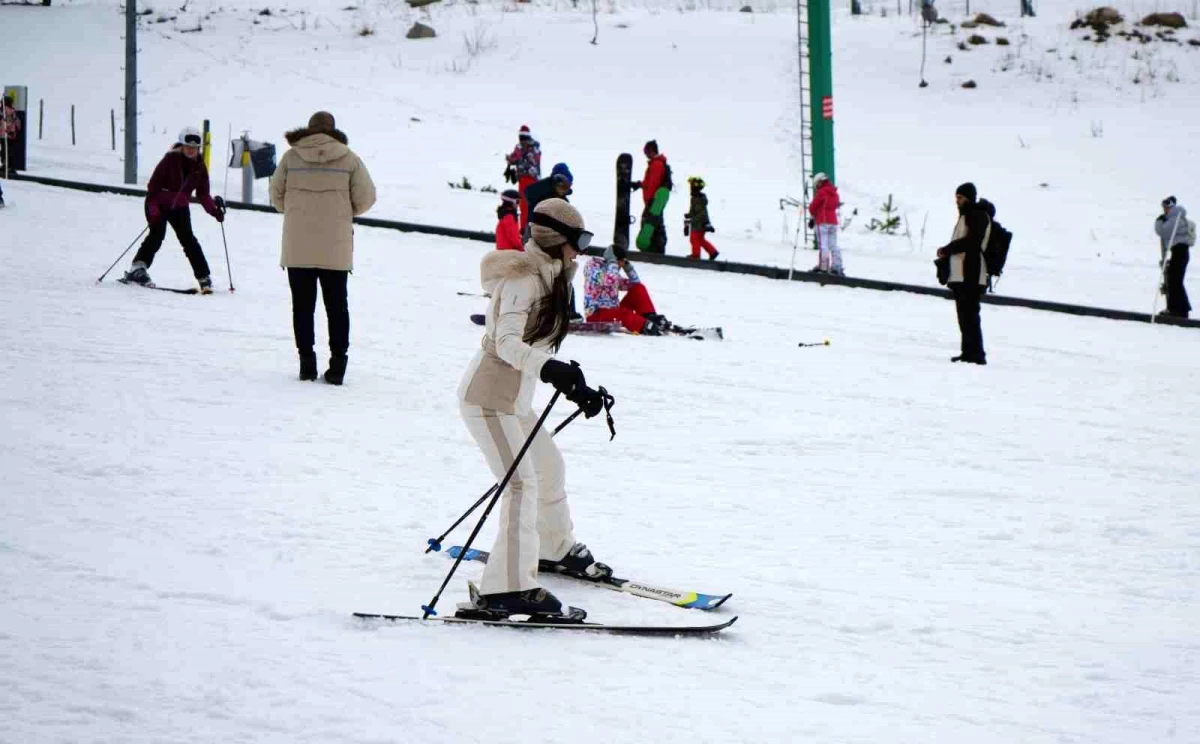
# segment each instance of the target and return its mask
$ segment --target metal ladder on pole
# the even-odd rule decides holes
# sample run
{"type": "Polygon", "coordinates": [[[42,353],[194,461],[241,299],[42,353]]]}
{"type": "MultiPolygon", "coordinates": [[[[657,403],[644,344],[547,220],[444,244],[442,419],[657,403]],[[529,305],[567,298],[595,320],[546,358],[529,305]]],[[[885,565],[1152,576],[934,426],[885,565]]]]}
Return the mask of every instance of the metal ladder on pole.
{"type": "MultiPolygon", "coordinates": [[[[803,240],[794,244],[791,265],[789,271],[789,281],[795,269],[796,254],[800,245],[809,246],[810,238],[807,223],[807,210],[809,202],[809,186],[812,175],[810,171],[813,160],[813,143],[810,105],[811,89],[809,47],[808,0],[797,0],[797,34],[798,76],[800,119],[800,143],[801,165],[803,180],[802,187],[803,191],[799,215],[800,225],[797,233],[803,235],[803,240]]],[[[814,0],[820,2],[826,0],[814,0]]]]}

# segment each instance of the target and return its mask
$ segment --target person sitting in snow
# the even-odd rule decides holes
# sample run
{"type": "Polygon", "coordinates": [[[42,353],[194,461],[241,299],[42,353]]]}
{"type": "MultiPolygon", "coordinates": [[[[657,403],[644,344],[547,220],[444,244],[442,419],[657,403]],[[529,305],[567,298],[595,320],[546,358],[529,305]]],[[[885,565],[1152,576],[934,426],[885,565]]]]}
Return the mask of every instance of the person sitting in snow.
{"type": "Polygon", "coordinates": [[[707,206],[708,202],[707,196],[703,192],[705,181],[700,176],[692,176],[688,180],[691,191],[691,199],[688,213],[684,217],[684,233],[685,237],[690,235],[691,251],[689,258],[693,260],[699,260],[701,247],[708,253],[710,260],[715,260],[719,253],[713,244],[705,238],[705,234],[713,232],[713,227],[709,219],[707,206]]]}
{"type": "Polygon", "coordinates": [[[498,222],[495,231],[496,250],[510,250],[523,251],[523,246],[517,216],[520,195],[518,191],[510,189],[501,193],[501,203],[497,209],[498,222]]]}
{"type": "Polygon", "coordinates": [[[186,127],[180,133],[177,141],[155,168],[148,184],[144,207],[149,229],[149,233],[134,257],[130,270],[124,276],[124,281],[147,285],[152,283],[148,270],[163,242],[168,224],[172,227],[184,251],[203,294],[213,294],[209,267],[202,249],[192,230],[189,205],[193,191],[206,212],[219,222],[224,222],[225,210],[223,199],[211,197],[208,171],[200,156],[201,134],[195,127],[186,127]]]}
{"type": "Polygon", "coordinates": [[[540,166],[541,158],[540,143],[534,139],[528,125],[521,125],[518,143],[512,152],[506,158],[507,166],[504,177],[511,182],[517,184],[521,199],[521,227],[523,234],[528,224],[531,209],[526,200],[526,189],[540,179],[540,166]]]}
{"type": "Polygon", "coordinates": [[[587,323],[618,322],[629,331],[636,334],[659,336],[673,331],[675,327],[664,317],[657,313],[647,289],[640,279],[632,263],[627,260],[627,253],[625,249],[609,246],[603,257],[593,257],[584,268],[585,296],[584,304],[587,323]],[[619,298],[619,292],[625,292],[625,298],[619,298]]]}

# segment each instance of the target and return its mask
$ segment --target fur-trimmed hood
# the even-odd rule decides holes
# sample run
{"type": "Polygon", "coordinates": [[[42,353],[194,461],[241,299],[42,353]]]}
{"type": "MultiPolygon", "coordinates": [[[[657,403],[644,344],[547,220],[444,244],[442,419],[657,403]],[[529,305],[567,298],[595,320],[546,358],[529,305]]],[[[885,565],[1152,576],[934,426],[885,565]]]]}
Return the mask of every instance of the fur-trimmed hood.
{"type": "Polygon", "coordinates": [[[324,163],[344,157],[349,151],[347,136],[339,130],[335,129],[329,132],[313,130],[309,128],[303,128],[286,132],[285,137],[292,148],[305,162],[318,163],[324,163]]]}
{"type": "MultiPolygon", "coordinates": [[[[561,270],[562,263],[546,254],[534,240],[530,239],[525,244],[524,251],[492,251],[485,255],[480,266],[482,289],[490,295],[501,281],[525,276],[541,276],[548,288],[561,270]]],[[[567,267],[569,281],[574,279],[576,268],[576,262],[572,261],[567,267]]]]}

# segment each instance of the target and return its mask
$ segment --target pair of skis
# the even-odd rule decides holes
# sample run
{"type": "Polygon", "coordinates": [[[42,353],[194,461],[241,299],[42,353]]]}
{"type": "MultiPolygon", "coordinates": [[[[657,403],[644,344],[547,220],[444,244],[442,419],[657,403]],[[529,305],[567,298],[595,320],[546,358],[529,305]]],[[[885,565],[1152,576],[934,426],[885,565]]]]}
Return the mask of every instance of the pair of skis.
{"type": "MultiPolygon", "coordinates": [[[[579,334],[589,334],[606,335],[625,332],[622,324],[618,322],[584,322],[574,321],[569,324],[569,332],[579,334]]],[[[674,335],[695,340],[723,340],[724,336],[722,327],[709,327],[705,328],[680,328],[668,335],[674,335]]],[[[486,324],[486,317],[482,314],[473,314],[469,317],[472,323],[482,326],[486,324]]]]}
{"type": "MultiPolygon", "coordinates": [[[[717,632],[729,627],[738,619],[734,617],[720,623],[696,626],[688,625],[670,626],[612,625],[573,620],[550,622],[534,617],[524,620],[504,619],[500,620],[464,617],[429,617],[433,621],[452,624],[476,624],[488,626],[533,629],[579,630],[630,635],[702,635],[717,632]]],[[[550,569],[548,572],[603,588],[653,600],[666,602],[684,608],[712,611],[723,605],[733,594],[718,595],[664,588],[633,580],[611,577],[597,579],[550,569]]],[[[465,561],[487,563],[489,556],[487,551],[469,549],[463,554],[462,546],[453,546],[446,551],[448,557],[457,559],[461,553],[465,561]]],[[[365,620],[384,621],[420,621],[422,617],[369,613],[354,613],[355,617],[365,620]]]]}

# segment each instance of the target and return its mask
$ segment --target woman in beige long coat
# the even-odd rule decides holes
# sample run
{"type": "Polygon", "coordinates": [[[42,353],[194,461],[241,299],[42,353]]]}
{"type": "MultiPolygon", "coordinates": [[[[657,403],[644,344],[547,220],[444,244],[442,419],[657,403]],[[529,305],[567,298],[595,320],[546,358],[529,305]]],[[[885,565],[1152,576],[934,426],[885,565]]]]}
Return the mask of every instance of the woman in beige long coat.
{"type": "Polygon", "coordinates": [[[341,386],[346,371],[349,334],[347,279],[353,268],[353,218],[368,211],[376,199],[375,187],[365,165],[349,147],[346,135],[335,127],[334,115],[323,111],[312,114],[307,127],[287,132],[286,138],[291,147],[284,155],[270,183],[271,204],[284,215],[281,266],[287,270],[292,299],[294,336],[300,359],[300,380],[316,380],[318,367],[314,347],[314,317],[318,283],[327,315],[331,359],[324,378],[327,383],[341,386]]]}
{"type": "MultiPolygon", "coordinates": [[[[587,387],[581,368],[553,358],[569,327],[569,292],[577,255],[589,245],[592,234],[585,230],[582,215],[566,201],[555,198],[542,201],[531,214],[531,236],[521,251],[490,251],[481,261],[482,289],[491,295],[481,346],[465,371],[458,392],[462,417],[498,481],[503,478],[540,418],[531,408],[537,381],[547,382],[591,414],[599,410],[596,392],[587,387]]],[[[608,567],[595,561],[586,545],[576,542],[566,495],[564,461],[550,434],[543,428],[538,431],[502,496],[498,533],[482,578],[476,608],[502,617],[512,614],[561,615],[563,605],[536,580],[540,564],[549,569],[593,579],[612,574],[608,567]]]]}

